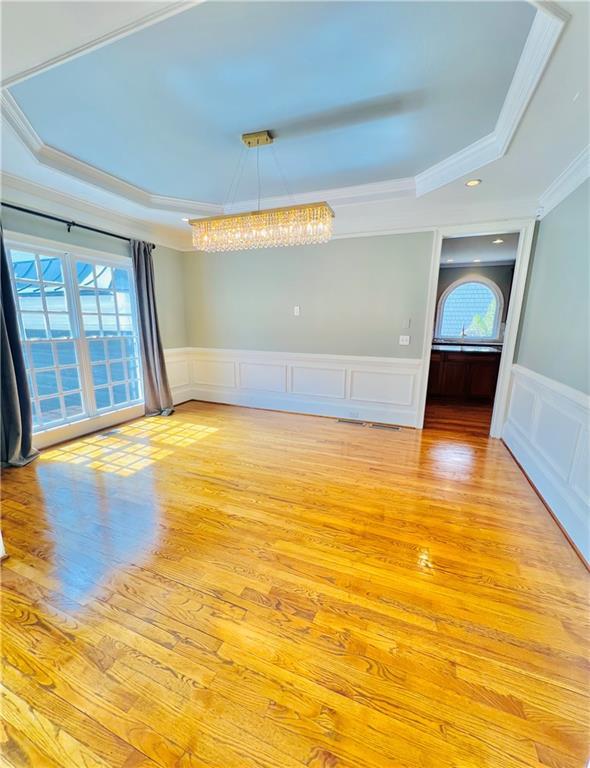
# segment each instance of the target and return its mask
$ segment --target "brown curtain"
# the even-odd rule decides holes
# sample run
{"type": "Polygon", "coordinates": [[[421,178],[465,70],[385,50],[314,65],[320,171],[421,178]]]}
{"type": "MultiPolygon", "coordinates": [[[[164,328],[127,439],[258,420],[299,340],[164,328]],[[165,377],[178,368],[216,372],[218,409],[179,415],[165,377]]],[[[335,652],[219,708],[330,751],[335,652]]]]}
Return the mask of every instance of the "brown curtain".
{"type": "Polygon", "coordinates": [[[0,287],[1,293],[0,351],[1,413],[1,463],[3,467],[19,467],[27,464],[39,454],[32,446],[32,410],[24,359],[19,333],[17,314],[7,255],[4,244],[2,227],[0,223],[1,259],[0,287]]]}
{"type": "Polygon", "coordinates": [[[143,364],[143,373],[145,408],[147,415],[170,415],[174,409],[166,369],[158,322],[155,297],[152,251],[155,246],[144,242],[131,240],[132,257],[135,273],[138,307],[139,333],[143,364]]]}

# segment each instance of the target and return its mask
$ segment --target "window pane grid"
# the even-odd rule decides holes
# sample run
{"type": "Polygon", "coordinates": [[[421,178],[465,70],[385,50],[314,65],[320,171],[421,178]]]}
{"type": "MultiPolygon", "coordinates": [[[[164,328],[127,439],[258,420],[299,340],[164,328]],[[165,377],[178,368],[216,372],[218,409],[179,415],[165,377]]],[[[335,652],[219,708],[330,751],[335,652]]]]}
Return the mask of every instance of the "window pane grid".
{"type": "Polygon", "coordinates": [[[31,396],[35,432],[126,407],[142,401],[139,349],[135,325],[135,308],[131,267],[123,264],[107,265],[91,259],[79,260],[67,253],[51,254],[37,252],[35,248],[9,246],[13,281],[17,302],[19,325],[31,396]],[[102,377],[97,381],[93,381],[95,368],[102,366],[102,377]]]}
{"type": "Polygon", "coordinates": [[[450,287],[442,297],[439,313],[438,337],[450,339],[470,338],[475,339],[495,339],[498,335],[500,307],[499,294],[484,282],[472,280],[463,282],[450,287]]]}
{"type": "Polygon", "coordinates": [[[73,341],[54,341],[47,339],[22,340],[24,356],[33,408],[33,419],[34,431],[64,423],[69,423],[85,417],[80,379],[80,370],[73,341]]]}
{"type": "Polygon", "coordinates": [[[92,373],[92,379],[98,412],[121,408],[140,401],[142,396],[139,374],[139,357],[137,339],[133,329],[129,272],[120,268],[77,261],[76,272],[81,290],[82,305],[93,311],[82,311],[84,334],[89,344],[92,373]],[[120,312],[120,306],[129,312],[120,312]]]}

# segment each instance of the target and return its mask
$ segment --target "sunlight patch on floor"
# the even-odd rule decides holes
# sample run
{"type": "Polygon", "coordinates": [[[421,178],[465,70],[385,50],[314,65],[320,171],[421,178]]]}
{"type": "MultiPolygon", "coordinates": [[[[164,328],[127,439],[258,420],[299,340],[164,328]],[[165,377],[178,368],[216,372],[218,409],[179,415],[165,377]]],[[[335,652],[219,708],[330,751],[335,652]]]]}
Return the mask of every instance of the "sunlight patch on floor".
{"type": "Polygon", "coordinates": [[[39,459],[44,462],[55,462],[82,465],[88,468],[125,477],[151,465],[156,461],[164,458],[172,453],[172,451],[153,446],[107,437],[94,436],[43,452],[39,459]]]}
{"type": "Polygon", "coordinates": [[[40,459],[43,462],[57,462],[83,466],[87,468],[126,477],[139,471],[172,454],[174,450],[161,447],[162,444],[177,447],[185,447],[218,431],[218,429],[195,424],[177,423],[166,423],[148,419],[123,426],[113,436],[97,434],[42,452],[40,459]],[[149,438],[149,443],[135,441],[138,438],[149,438]]]}
{"type": "Polygon", "coordinates": [[[152,441],[170,445],[187,446],[218,431],[217,428],[191,423],[176,423],[168,424],[147,419],[142,421],[126,425],[120,428],[118,432],[127,436],[142,438],[147,437],[152,441]]]}

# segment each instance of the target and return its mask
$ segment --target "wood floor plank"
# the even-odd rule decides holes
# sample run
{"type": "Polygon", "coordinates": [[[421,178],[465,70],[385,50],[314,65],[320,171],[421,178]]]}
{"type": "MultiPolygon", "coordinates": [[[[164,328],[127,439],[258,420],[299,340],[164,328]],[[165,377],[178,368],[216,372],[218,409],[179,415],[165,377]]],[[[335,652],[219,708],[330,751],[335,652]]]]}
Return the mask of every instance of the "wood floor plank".
{"type": "Polygon", "coordinates": [[[10,556],[2,565],[3,672],[2,759],[9,766],[143,768],[478,768],[582,768],[590,753],[588,574],[502,444],[486,436],[490,409],[471,407],[460,413],[436,404],[427,413],[425,430],[388,432],[317,418],[190,402],[168,418],[140,419],[104,435],[93,435],[44,451],[37,462],[2,474],[3,535],[10,556]]]}

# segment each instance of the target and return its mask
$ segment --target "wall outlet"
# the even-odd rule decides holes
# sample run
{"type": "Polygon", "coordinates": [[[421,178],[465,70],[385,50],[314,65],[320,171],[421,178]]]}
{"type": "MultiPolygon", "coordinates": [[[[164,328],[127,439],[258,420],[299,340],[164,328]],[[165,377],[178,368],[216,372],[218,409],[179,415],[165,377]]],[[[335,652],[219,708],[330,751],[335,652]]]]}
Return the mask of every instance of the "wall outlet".
{"type": "Polygon", "coordinates": [[[293,308],[293,314],[295,317],[299,317],[300,315],[300,305],[295,305],[293,308]]]}
{"type": "Polygon", "coordinates": [[[410,336],[408,335],[400,335],[399,338],[399,345],[404,346],[408,346],[410,343],[410,336]]]}

